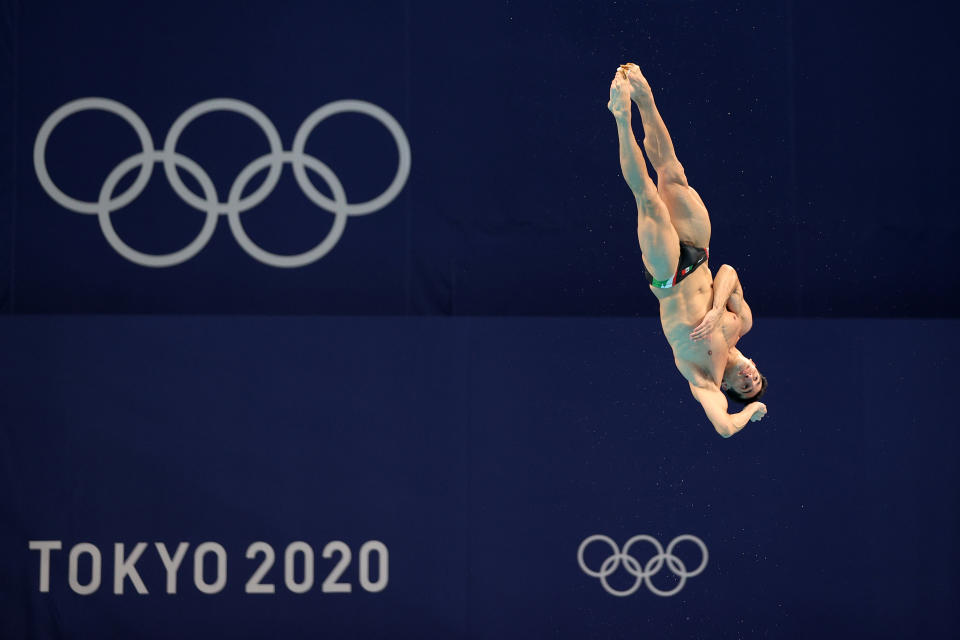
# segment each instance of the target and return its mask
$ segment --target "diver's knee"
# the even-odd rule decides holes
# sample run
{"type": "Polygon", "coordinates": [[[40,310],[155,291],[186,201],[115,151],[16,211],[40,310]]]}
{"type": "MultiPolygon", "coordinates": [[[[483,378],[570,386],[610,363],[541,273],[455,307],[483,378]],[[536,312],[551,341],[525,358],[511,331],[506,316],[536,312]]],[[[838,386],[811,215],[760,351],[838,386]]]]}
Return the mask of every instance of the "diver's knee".
{"type": "Polygon", "coordinates": [[[660,223],[669,222],[670,218],[668,209],[658,192],[644,192],[635,195],[636,202],[638,209],[638,224],[644,219],[651,219],[660,223]]]}
{"type": "Polygon", "coordinates": [[[657,169],[658,185],[675,185],[685,187],[689,186],[684,168],[679,161],[671,161],[657,169]]]}

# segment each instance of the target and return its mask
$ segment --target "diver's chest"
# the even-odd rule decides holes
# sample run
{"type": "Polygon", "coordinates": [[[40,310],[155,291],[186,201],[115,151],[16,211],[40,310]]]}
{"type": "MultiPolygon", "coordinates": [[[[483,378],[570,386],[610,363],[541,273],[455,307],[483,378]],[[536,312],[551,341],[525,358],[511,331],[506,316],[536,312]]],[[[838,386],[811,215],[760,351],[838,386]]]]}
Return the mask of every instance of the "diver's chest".
{"type": "Polygon", "coordinates": [[[739,318],[731,311],[725,310],[719,324],[718,329],[727,348],[731,348],[735,346],[739,339],[739,318]]]}
{"type": "Polygon", "coordinates": [[[677,348],[674,353],[678,367],[686,378],[692,383],[697,384],[699,379],[707,379],[719,384],[727,359],[728,349],[719,331],[714,331],[710,337],[704,340],[695,342],[688,340],[677,348]]]}

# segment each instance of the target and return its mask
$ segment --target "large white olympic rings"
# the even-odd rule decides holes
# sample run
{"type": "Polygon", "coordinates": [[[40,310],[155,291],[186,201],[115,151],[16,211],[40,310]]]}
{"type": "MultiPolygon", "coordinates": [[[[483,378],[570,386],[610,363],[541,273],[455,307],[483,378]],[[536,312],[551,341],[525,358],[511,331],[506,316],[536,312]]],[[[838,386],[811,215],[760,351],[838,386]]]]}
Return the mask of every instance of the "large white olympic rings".
{"type": "Polygon", "coordinates": [[[235,239],[248,254],[263,263],[278,267],[300,267],[320,259],[335,246],[344,230],[348,216],[362,216],[386,207],[403,189],[410,172],[411,154],[409,142],[400,124],[381,107],[361,100],[339,100],[318,108],[306,118],[297,130],[291,151],[283,151],[279,134],[271,121],[257,108],[243,101],[227,98],[210,99],[192,106],[179,116],[169,130],[162,150],[155,150],[150,132],[140,117],[125,105],[107,98],[89,96],[66,103],[51,114],[39,129],[34,146],[34,167],[40,183],[49,196],[63,207],[79,213],[97,215],[105,239],[124,258],[140,265],[152,267],[168,267],[187,261],[199,253],[212,236],[220,215],[225,215],[235,239]],[[75,199],[59,189],[50,177],[46,164],[46,149],[51,133],[67,117],[85,110],[102,110],[119,116],[133,128],[141,144],[142,151],[120,162],[105,179],[96,202],[75,199]],[[327,165],[304,151],[307,139],[317,125],[326,118],[343,112],[354,112],[368,115],[383,124],[393,137],[399,153],[397,172],[387,189],[377,197],[362,203],[349,203],[343,187],[336,175],[327,165]],[[198,236],[185,247],[172,253],[159,255],[143,253],[127,245],[117,234],[111,221],[111,213],[128,205],[147,187],[156,162],[162,162],[167,180],[180,198],[192,207],[207,214],[198,236]],[[293,255],[280,255],[266,251],[251,240],[241,223],[240,214],[258,205],[274,190],[284,163],[291,163],[297,184],[313,203],[334,215],[333,225],[323,240],[309,251],[293,255]],[[225,202],[220,202],[216,188],[206,171],[197,162],[175,151],[180,135],[193,120],[211,111],[230,111],[246,116],[259,126],[267,138],[270,152],[250,162],[235,178],[225,202]],[[177,166],[196,178],[203,192],[202,197],[191,191],[178,175],[177,166]],[[316,189],[307,176],[307,168],[321,177],[330,187],[332,199],[316,189]],[[251,178],[265,169],[269,170],[263,184],[247,196],[242,195],[251,178]],[[122,178],[137,167],[140,171],[133,183],[122,193],[115,196],[114,191],[122,178]]]}
{"type": "Polygon", "coordinates": [[[612,595],[623,597],[634,594],[646,578],[648,589],[659,596],[673,596],[685,586],[686,579],[699,575],[706,567],[708,560],[707,547],[700,538],[689,534],[680,535],[672,540],[665,551],[659,541],[648,535],[637,535],[629,539],[621,551],[612,539],[604,535],[597,534],[588,537],[580,544],[577,554],[578,563],[583,571],[588,575],[599,578],[605,590],[612,595]],[[696,570],[688,571],[682,561],[672,553],[677,544],[684,541],[692,541],[700,547],[702,559],[696,570]],[[610,546],[612,554],[606,558],[597,571],[588,568],[584,559],[584,552],[590,544],[597,541],[603,542],[610,546]],[[619,568],[622,563],[627,572],[637,578],[632,586],[624,590],[613,589],[606,579],[619,568]],[[680,579],[674,588],[667,590],[661,590],[652,583],[651,577],[660,571],[664,564],[680,579]],[[657,552],[643,564],[629,553],[635,543],[642,541],[649,542],[657,552]]]}

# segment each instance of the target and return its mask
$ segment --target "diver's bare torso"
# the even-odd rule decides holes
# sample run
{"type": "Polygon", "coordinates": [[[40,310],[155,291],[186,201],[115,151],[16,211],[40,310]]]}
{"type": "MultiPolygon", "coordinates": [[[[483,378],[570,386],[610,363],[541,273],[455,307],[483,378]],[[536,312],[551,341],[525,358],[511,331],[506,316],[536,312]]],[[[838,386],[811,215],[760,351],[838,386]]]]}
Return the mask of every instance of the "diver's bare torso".
{"type": "Polygon", "coordinates": [[[713,278],[707,264],[703,264],[676,286],[668,289],[649,288],[660,301],[660,317],[664,334],[673,351],[676,366],[683,376],[694,386],[701,386],[705,380],[720,384],[728,358],[728,351],[735,346],[740,337],[740,320],[732,311],[725,310],[716,328],[707,338],[697,341],[691,340],[690,333],[697,327],[713,304],[713,278]]]}

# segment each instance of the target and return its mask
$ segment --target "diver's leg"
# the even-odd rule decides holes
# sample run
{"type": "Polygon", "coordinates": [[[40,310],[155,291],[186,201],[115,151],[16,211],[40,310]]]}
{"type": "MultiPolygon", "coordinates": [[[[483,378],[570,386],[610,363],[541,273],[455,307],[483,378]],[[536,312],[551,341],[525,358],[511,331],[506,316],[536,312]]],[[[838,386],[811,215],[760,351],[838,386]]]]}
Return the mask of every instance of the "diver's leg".
{"type": "Polygon", "coordinates": [[[680,240],[691,243],[698,247],[709,247],[711,226],[707,210],[698,193],[688,184],[683,167],[677,158],[670,135],[657,108],[649,85],[636,65],[630,65],[627,77],[631,85],[631,96],[636,103],[642,118],[644,133],[644,147],[657,176],[657,187],[661,198],[669,211],[680,240]]]}
{"type": "Polygon", "coordinates": [[[638,210],[637,233],[644,263],[648,271],[658,280],[665,280],[674,276],[679,258],[679,239],[672,223],[669,210],[661,198],[656,186],[647,173],[645,161],[632,129],[631,118],[630,88],[626,79],[618,72],[611,85],[609,108],[616,118],[619,141],[620,161],[623,176],[634,195],[638,210]]]}

